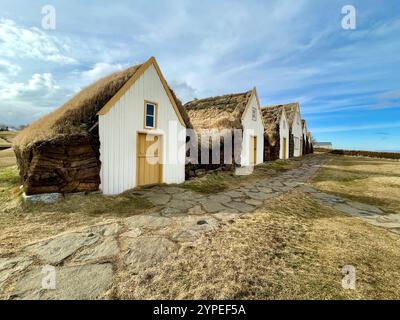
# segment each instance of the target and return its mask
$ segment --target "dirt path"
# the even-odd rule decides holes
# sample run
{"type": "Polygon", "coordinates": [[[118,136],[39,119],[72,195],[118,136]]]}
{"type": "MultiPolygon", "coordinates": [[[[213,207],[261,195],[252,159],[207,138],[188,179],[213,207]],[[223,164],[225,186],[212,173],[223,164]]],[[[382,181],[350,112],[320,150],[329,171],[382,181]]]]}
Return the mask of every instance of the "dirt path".
{"type": "Polygon", "coordinates": [[[110,290],[116,282],[123,280],[125,274],[136,274],[159,262],[172,253],[189,246],[206,232],[216,230],[225,224],[245,214],[249,214],[255,211],[267,201],[293,189],[299,187],[313,195],[338,207],[355,209],[356,205],[339,202],[304,185],[327,159],[323,156],[316,156],[307,158],[301,167],[285,172],[278,176],[261,180],[253,184],[249,184],[236,189],[208,196],[176,187],[163,186],[137,192],[157,205],[150,214],[134,216],[102,225],[91,226],[79,231],[69,232],[31,244],[12,256],[0,257],[0,297],[15,299],[91,299],[112,297],[114,293],[110,290]],[[54,284],[55,289],[48,289],[54,284]]]}

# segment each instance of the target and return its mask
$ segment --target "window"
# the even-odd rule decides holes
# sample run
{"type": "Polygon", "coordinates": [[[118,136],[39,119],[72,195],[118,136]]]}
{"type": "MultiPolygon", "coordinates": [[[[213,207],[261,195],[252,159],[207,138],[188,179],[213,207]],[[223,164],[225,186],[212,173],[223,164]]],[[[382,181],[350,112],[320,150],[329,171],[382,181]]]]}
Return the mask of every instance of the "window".
{"type": "Polygon", "coordinates": [[[257,112],[256,108],[252,108],[252,120],[256,121],[257,119],[257,112]]]}
{"type": "Polygon", "coordinates": [[[145,105],[145,128],[151,128],[149,129],[156,128],[156,117],[157,105],[153,103],[146,102],[145,105]]]}

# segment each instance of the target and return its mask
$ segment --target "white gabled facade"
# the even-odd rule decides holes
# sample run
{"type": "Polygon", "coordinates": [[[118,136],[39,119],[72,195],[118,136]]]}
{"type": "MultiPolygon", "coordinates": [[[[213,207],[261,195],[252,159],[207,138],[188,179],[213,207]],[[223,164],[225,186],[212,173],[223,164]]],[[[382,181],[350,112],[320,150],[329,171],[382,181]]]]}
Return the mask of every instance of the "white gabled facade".
{"type": "Polygon", "coordinates": [[[282,108],[282,113],[280,121],[280,134],[279,132],[280,138],[280,146],[279,159],[288,159],[289,157],[289,126],[288,122],[284,108],[282,108]],[[284,148],[284,139],[286,139],[286,148],[284,148]],[[283,150],[285,149],[286,151],[283,150]]]}
{"type": "Polygon", "coordinates": [[[104,194],[111,195],[117,194],[137,186],[137,152],[138,134],[145,133],[158,136],[161,142],[161,152],[162,167],[160,175],[163,183],[182,183],[185,179],[185,147],[186,129],[169,96],[170,92],[167,93],[164,81],[154,59],[148,65],[146,69],[106,112],[99,112],[99,136],[100,140],[101,182],[100,188],[104,194]],[[146,129],[144,124],[145,114],[145,106],[146,100],[157,104],[156,123],[156,129],[146,129]]]}
{"type": "Polygon", "coordinates": [[[246,166],[250,165],[251,150],[251,138],[255,136],[257,140],[256,156],[256,160],[255,164],[259,164],[263,162],[264,144],[264,128],[260,106],[259,100],[257,94],[256,90],[254,87],[252,96],[251,96],[243,114],[242,117],[243,137],[241,155],[241,165],[246,166]]]}
{"type": "Polygon", "coordinates": [[[300,110],[297,106],[297,110],[293,120],[292,127],[292,133],[294,141],[294,154],[293,152],[294,157],[300,157],[302,154],[302,149],[301,151],[302,145],[302,136],[303,132],[302,128],[300,110]]]}

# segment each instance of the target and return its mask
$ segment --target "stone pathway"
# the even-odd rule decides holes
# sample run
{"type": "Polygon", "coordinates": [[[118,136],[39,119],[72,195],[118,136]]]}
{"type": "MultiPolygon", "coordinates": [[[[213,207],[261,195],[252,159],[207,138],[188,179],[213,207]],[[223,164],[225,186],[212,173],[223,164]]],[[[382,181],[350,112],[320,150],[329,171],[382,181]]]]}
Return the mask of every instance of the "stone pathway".
{"type": "Polygon", "coordinates": [[[360,212],[364,212],[384,218],[389,216],[381,216],[377,209],[342,201],[331,196],[316,191],[304,185],[326,160],[324,156],[312,156],[305,159],[301,167],[283,173],[278,176],[262,179],[253,184],[246,184],[235,189],[211,195],[204,195],[174,186],[157,186],[147,190],[139,190],[134,192],[151,201],[155,206],[150,213],[113,221],[107,224],[91,226],[82,230],[63,234],[28,245],[13,256],[0,257],[0,297],[15,299],[92,299],[107,298],[118,274],[127,271],[131,274],[137,274],[156,264],[169,255],[194,242],[205,233],[217,229],[224,224],[232,221],[245,214],[252,213],[265,202],[297,187],[341,211],[352,214],[360,214],[363,218],[372,220],[372,216],[364,217],[360,212]],[[46,266],[55,267],[55,289],[42,288],[53,275],[46,266]]]}
{"type": "Polygon", "coordinates": [[[318,191],[308,186],[303,186],[299,189],[309,194],[320,202],[331,207],[340,212],[353,216],[358,217],[375,226],[381,227],[395,233],[400,234],[400,213],[394,214],[387,214],[379,208],[371,205],[349,200],[345,199],[329,194],[318,191]]]}

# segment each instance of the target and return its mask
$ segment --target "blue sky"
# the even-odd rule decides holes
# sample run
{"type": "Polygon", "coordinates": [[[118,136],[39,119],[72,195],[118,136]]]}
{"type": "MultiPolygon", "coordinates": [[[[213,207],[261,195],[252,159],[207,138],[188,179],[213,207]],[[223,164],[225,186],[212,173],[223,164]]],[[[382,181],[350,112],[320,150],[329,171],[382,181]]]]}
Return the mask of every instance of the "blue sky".
{"type": "Polygon", "coordinates": [[[301,103],[302,115],[316,139],[320,141],[332,141],[335,147],[378,150],[400,150],[400,4],[399,0],[385,1],[372,0],[342,1],[329,0],[227,1],[40,1],[3,0],[0,9],[0,123],[15,125],[27,123],[53,110],[86,85],[111,72],[145,60],[152,55],[156,57],[167,80],[184,101],[214,95],[245,91],[256,85],[262,105],[297,101],[301,103]],[[345,30],[341,27],[342,7],[350,4],[356,8],[356,30],[345,30]],[[56,30],[42,29],[42,7],[48,3],[56,8],[56,30]]]}

